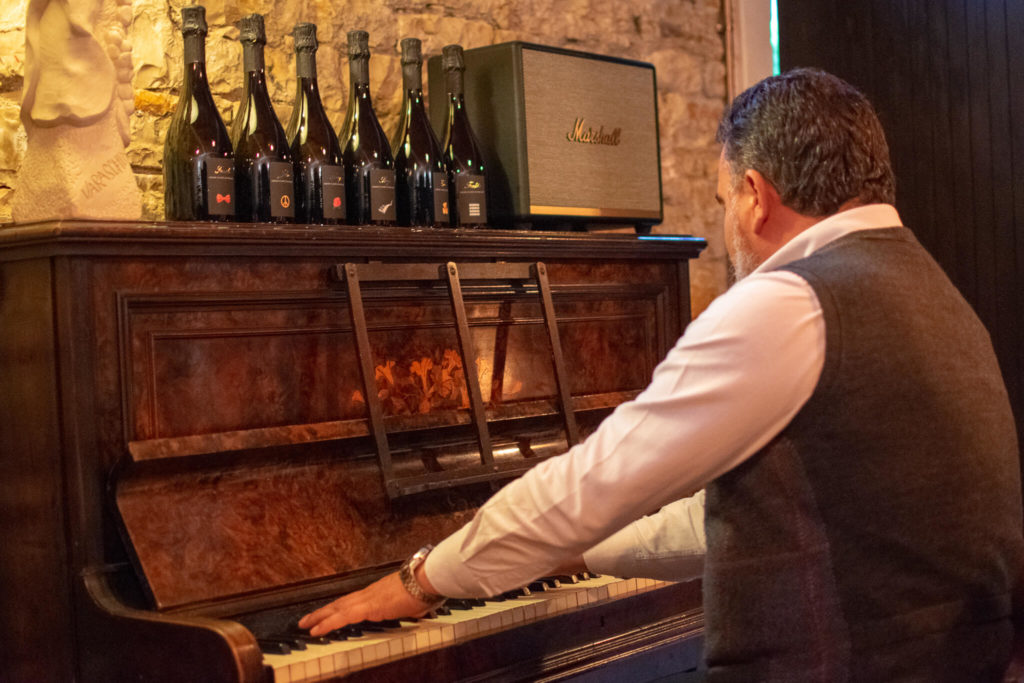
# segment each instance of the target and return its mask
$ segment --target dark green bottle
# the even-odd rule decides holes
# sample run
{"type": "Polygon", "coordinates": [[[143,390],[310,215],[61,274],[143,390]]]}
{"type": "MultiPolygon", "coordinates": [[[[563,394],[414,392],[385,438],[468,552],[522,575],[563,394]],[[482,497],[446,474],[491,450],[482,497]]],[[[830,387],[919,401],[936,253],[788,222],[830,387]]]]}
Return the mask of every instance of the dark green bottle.
{"type": "Polygon", "coordinates": [[[235,220],[234,162],[231,143],[225,126],[214,104],[207,79],[205,64],[205,41],[207,30],[204,6],[184,6],[181,11],[184,46],[185,77],[179,99],[165,140],[163,160],[165,215],[168,220],[225,221],[235,220]]]}
{"type": "Polygon", "coordinates": [[[397,222],[400,226],[450,227],[448,188],[440,147],[426,113],[422,88],[422,65],[421,40],[414,38],[406,38],[401,41],[404,95],[402,120],[391,146],[395,163],[397,222]]]}
{"type": "Polygon", "coordinates": [[[340,144],[324,110],[318,88],[316,61],[317,41],[315,24],[301,23],[295,26],[293,33],[296,53],[297,91],[291,119],[286,132],[294,162],[296,181],[296,218],[299,223],[338,224],[346,221],[344,174],[340,144]]]}
{"type": "Polygon", "coordinates": [[[486,178],[485,167],[479,144],[474,134],[467,115],[464,94],[464,79],[465,65],[463,49],[460,45],[447,45],[442,50],[442,68],[444,72],[448,99],[448,108],[443,147],[443,154],[449,185],[451,222],[454,227],[465,228],[487,227],[486,178]]]}
{"type": "Polygon", "coordinates": [[[240,26],[240,40],[242,44],[245,75],[243,96],[231,133],[235,154],[239,220],[258,222],[293,223],[295,215],[295,194],[293,160],[285,133],[272,107],[266,85],[264,54],[266,39],[263,15],[252,14],[242,18],[240,26]]]}
{"type": "Polygon", "coordinates": [[[394,164],[389,144],[374,111],[370,94],[368,32],[359,30],[348,32],[348,51],[350,70],[350,95],[342,142],[348,223],[355,225],[394,225],[396,216],[394,164]]]}

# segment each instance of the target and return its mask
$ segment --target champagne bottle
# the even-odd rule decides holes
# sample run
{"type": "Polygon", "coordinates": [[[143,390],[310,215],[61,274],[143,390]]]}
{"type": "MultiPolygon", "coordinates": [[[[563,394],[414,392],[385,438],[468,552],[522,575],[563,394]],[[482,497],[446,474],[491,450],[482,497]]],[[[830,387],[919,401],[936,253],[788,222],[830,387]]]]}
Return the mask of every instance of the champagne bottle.
{"type": "Polygon", "coordinates": [[[335,224],[344,223],[346,217],[343,167],[340,144],[324,110],[318,88],[316,65],[317,38],[315,25],[311,23],[298,23],[293,32],[296,53],[297,91],[292,115],[286,134],[294,161],[296,181],[296,198],[295,209],[297,221],[302,223],[335,224]]]}
{"type": "Polygon", "coordinates": [[[212,221],[235,220],[234,159],[228,133],[212,99],[205,69],[205,41],[207,30],[204,6],[184,6],[181,11],[185,69],[184,84],[165,141],[163,158],[165,215],[168,220],[189,220],[212,221]]]}
{"type": "Polygon", "coordinates": [[[265,77],[264,50],[266,39],[263,16],[259,14],[252,14],[242,18],[240,26],[240,39],[242,43],[245,77],[243,96],[231,132],[236,162],[236,189],[239,220],[280,223],[294,223],[295,201],[293,159],[284,131],[275,114],[268,95],[265,77]]]}
{"type": "Polygon", "coordinates": [[[368,32],[359,30],[348,32],[348,51],[350,70],[350,94],[342,142],[348,223],[358,225],[370,224],[381,225],[393,225],[396,217],[394,164],[388,141],[378,121],[372,105],[369,87],[369,63],[368,32]]]}
{"type": "Polygon", "coordinates": [[[415,38],[406,38],[401,41],[404,95],[402,120],[392,145],[396,176],[396,192],[397,224],[404,226],[449,226],[448,197],[448,186],[439,144],[427,117],[423,101],[421,41],[415,38]]]}
{"type": "Polygon", "coordinates": [[[463,48],[459,45],[447,45],[442,50],[442,69],[445,74],[446,87],[449,98],[443,154],[449,185],[451,221],[453,227],[474,228],[485,227],[487,222],[485,167],[479,145],[472,130],[466,111],[464,93],[464,78],[465,66],[463,48]]]}

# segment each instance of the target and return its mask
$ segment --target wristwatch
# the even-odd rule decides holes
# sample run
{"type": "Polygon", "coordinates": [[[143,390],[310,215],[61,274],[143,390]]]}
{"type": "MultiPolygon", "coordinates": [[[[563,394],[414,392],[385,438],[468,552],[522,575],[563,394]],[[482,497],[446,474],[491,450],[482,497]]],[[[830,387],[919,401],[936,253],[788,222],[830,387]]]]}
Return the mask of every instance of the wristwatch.
{"type": "Polygon", "coordinates": [[[436,606],[444,602],[446,597],[426,592],[422,588],[415,577],[415,571],[426,559],[429,553],[434,549],[429,543],[418,550],[402,564],[399,570],[399,577],[404,587],[416,600],[436,606]]]}

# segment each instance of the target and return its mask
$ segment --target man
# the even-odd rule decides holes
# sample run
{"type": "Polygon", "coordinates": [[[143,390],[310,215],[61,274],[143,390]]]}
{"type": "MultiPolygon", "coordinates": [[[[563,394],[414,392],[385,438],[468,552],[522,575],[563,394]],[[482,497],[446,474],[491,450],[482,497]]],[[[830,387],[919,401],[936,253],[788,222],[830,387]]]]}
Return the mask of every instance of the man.
{"type": "Polygon", "coordinates": [[[586,442],[534,469],[496,494],[466,527],[444,541],[402,581],[397,574],[315,611],[300,623],[315,634],[354,621],[420,613],[438,596],[491,595],[521,584],[585,550],[646,511],[706,486],[705,614],[708,681],[999,680],[1007,663],[1012,635],[1010,597],[1024,554],[1017,440],[1008,400],[987,333],[965,301],[901,222],[893,206],[894,183],[881,125],[865,96],[838,78],[815,70],[795,70],[757,83],[735,100],[721,121],[718,197],[725,208],[725,238],[739,281],[695,320],[655,372],[650,385],[635,401],[620,406],[586,442]]]}

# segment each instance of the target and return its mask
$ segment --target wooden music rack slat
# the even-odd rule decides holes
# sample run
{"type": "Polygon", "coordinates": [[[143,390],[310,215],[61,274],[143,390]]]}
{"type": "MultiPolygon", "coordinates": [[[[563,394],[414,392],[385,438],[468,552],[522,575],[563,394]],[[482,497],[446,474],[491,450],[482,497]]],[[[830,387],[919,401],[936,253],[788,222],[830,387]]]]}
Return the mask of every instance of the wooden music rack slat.
{"type": "Polygon", "coordinates": [[[529,462],[499,465],[495,463],[484,403],[477,374],[463,292],[463,282],[484,281],[507,281],[517,283],[526,291],[534,287],[539,296],[550,346],[558,396],[557,400],[569,447],[579,442],[579,436],[547,272],[544,263],[476,263],[459,265],[449,262],[445,264],[418,264],[348,263],[336,266],[332,272],[334,279],[346,286],[359,366],[366,396],[367,416],[387,495],[393,499],[432,490],[505,479],[517,476],[532,466],[529,462]],[[442,282],[446,285],[453,314],[459,350],[466,380],[472,418],[480,454],[480,465],[400,477],[395,475],[381,401],[377,391],[372,352],[369,340],[361,284],[365,282],[442,282]]]}

